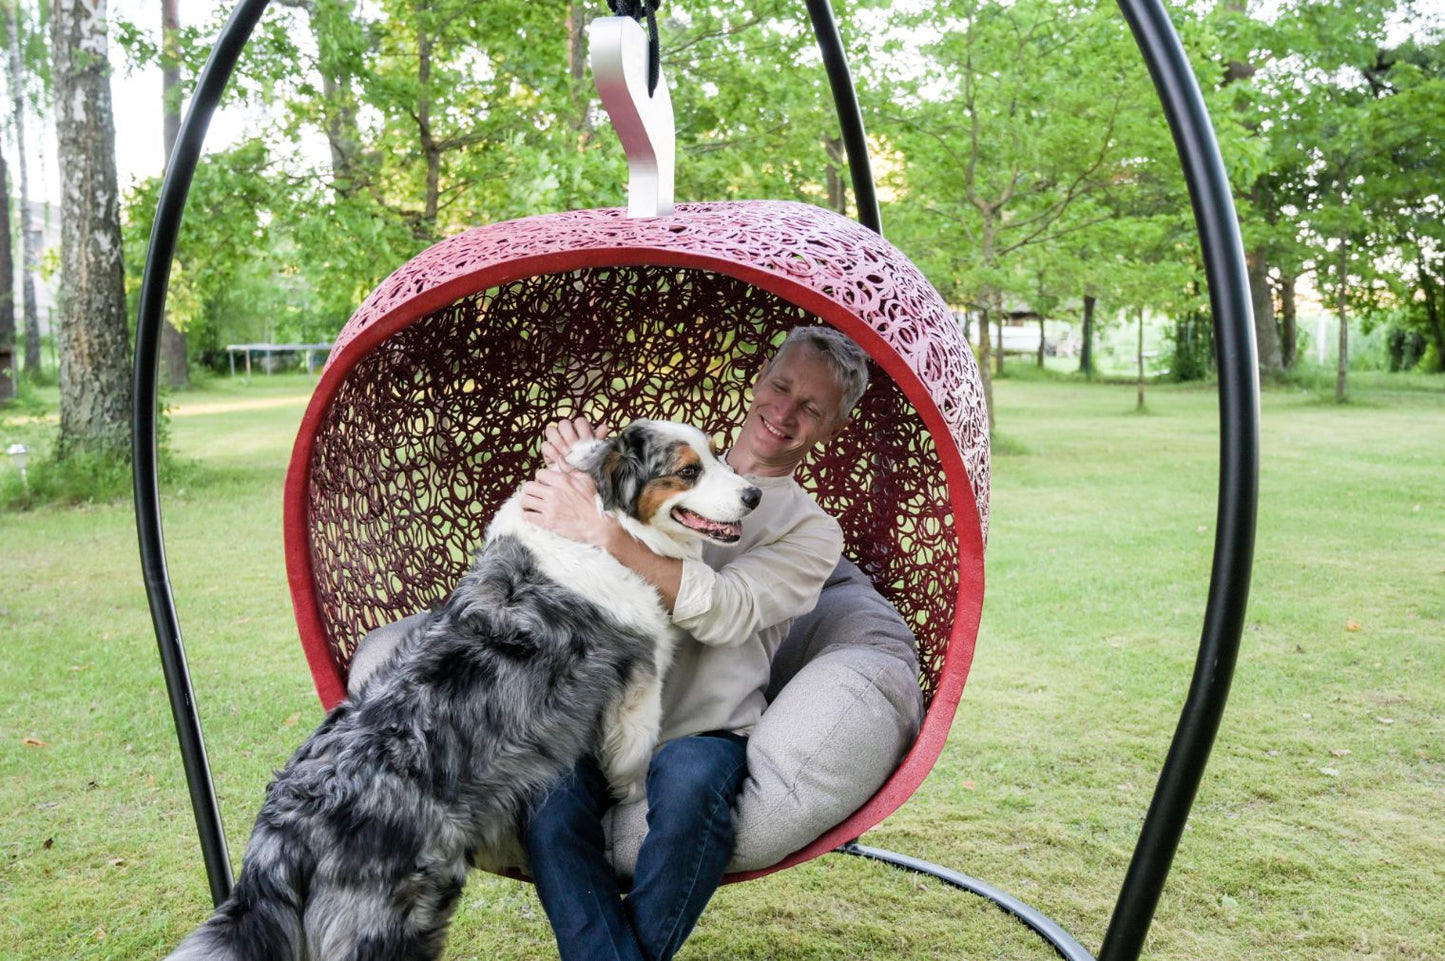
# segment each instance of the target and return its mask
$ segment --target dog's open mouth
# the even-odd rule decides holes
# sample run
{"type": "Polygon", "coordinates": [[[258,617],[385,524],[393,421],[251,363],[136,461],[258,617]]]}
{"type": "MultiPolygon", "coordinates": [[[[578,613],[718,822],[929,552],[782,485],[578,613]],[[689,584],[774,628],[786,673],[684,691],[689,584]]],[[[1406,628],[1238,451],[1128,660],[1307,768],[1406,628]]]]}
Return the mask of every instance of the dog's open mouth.
{"type": "Polygon", "coordinates": [[[672,508],[671,517],[682,525],[700,533],[709,538],[722,543],[734,543],[740,539],[742,532],[741,522],[722,522],[711,520],[685,508],[679,506],[672,508]]]}

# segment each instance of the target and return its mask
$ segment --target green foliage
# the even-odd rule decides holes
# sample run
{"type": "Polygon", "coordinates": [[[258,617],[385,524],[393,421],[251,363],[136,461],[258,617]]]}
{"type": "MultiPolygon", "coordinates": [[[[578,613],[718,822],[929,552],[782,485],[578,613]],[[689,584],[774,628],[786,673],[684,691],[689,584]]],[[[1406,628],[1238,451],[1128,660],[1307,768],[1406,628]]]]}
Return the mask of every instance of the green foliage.
{"type": "MultiPolygon", "coordinates": [[[[581,61],[585,25],[602,6],[526,0],[307,0],[271,5],[227,96],[263,116],[249,140],[205,158],[187,215],[170,304],[198,355],[239,339],[329,339],[376,283],[428,244],[472,225],[553,210],[623,203],[626,165],[581,61]]],[[[1140,307],[1182,318],[1203,307],[1199,254],[1174,147],[1131,36],[1113,8],[1075,2],[966,0],[911,5],[862,0],[842,7],[842,26],[867,118],[888,234],[959,308],[1030,309],[1053,318],[1077,317],[1084,294],[1096,298],[1101,325],[1140,307]]],[[[1343,284],[1351,311],[1395,317],[1434,344],[1445,342],[1445,236],[1437,186],[1445,115],[1439,35],[1425,31],[1391,49],[1384,28],[1404,0],[1374,0],[1348,12],[1320,0],[1289,0],[1266,13],[1237,3],[1178,7],[1171,11],[1209,100],[1250,250],[1264,258],[1273,277],[1287,275],[1328,295],[1343,284]]],[[[847,209],[848,173],[810,27],[795,0],[764,0],[744,7],[709,2],[662,6],[662,46],[677,117],[679,200],[782,196],[847,209]]],[[[210,20],[183,24],[180,57],[191,84],[223,11],[210,20]]],[[[144,185],[134,199],[126,258],[137,271],[155,185],[144,185]]],[[[161,56],[153,24],[120,31],[132,62],[154,62],[161,56]]]]}
{"type": "Polygon", "coordinates": [[[1169,370],[1169,379],[1178,382],[1205,380],[1214,372],[1214,343],[1212,318],[1204,312],[1188,312],[1178,316],[1168,334],[1169,351],[1165,361],[1169,370]]]}
{"type": "MultiPolygon", "coordinates": [[[[1293,0],[1246,14],[1243,4],[1221,4],[1203,21],[1210,29],[1200,48],[1212,50],[1213,71],[1225,79],[1212,93],[1215,119],[1230,161],[1248,251],[1277,277],[1305,277],[1332,305],[1365,315],[1367,330],[1408,303],[1434,302],[1433,283],[1445,273],[1438,269],[1441,211],[1436,183],[1444,158],[1440,133],[1445,116],[1440,23],[1416,18],[1412,37],[1401,42],[1390,24],[1415,12],[1401,0],[1373,0],[1345,9],[1319,0],[1293,0]]],[[[1445,327],[1422,321],[1419,329],[1433,341],[1445,342],[1445,327]]]]}
{"type": "Polygon", "coordinates": [[[128,460],[84,452],[58,460],[50,456],[31,458],[27,469],[28,483],[17,472],[7,471],[0,475],[0,510],[26,510],[49,504],[69,506],[121,500],[131,492],[131,466],[128,460]]]}
{"type": "MultiPolygon", "coordinates": [[[[0,405],[0,452],[17,443],[28,448],[26,473],[23,478],[11,458],[0,457],[0,512],[33,510],[51,507],[74,507],[113,503],[129,499],[133,493],[132,466],[128,451],[119,456],[109,452],[74,450],[62,459],[56,457],[58,389],[53,385],[41,385],[22,380],[11,403],[0,405]]],[[[161,482],[173,486],[196,480],[200,475],[196,462],[176,456],[172,442],[171,410],[163,398],[157,410],[157,464],[161,482]]]]}
{"type": "Polygon", "coordinates": [[[1397,372],[1414,370],[1423,362],[1430,346],[1421,332],[1398,325],[1392,325],[1387,328],[1386,337],[1390,372],[1397,372]]]}

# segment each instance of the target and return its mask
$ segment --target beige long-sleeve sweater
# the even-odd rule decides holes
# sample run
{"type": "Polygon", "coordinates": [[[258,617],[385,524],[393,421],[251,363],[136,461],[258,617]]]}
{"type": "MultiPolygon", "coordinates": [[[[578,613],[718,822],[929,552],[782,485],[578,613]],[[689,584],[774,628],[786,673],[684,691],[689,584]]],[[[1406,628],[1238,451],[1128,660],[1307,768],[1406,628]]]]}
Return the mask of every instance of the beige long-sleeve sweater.
{"type": "Polygon", "coordinates": [[[718,729],[749,734],[764,710],[771,660],[795,619],[812,609],[842,550],[842,532],[836,521],[822,510],[791,476],[778,478],[748,477],[763,492],[759,506],[743,521],[743,537],[733,545],[705,544],[702,561],[685,561],[672,620],[690,635],[679,643],[663,689],[662,741],[718,729]]]}

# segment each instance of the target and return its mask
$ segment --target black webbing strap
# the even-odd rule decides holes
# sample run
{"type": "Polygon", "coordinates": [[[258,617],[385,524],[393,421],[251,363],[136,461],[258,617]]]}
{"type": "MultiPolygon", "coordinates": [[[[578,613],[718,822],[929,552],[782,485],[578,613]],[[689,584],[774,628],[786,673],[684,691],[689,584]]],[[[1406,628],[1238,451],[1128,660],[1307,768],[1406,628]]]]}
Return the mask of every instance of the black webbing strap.
{"type": "Polygon", "coordinates": [[[615,15],[640,20],[646,19],[649,36],[649,65],[648,88],[649,97],[654,94],[660,75],[660,48],[656,12],[661,0],[608,0],[609,6],[615,15]]]}

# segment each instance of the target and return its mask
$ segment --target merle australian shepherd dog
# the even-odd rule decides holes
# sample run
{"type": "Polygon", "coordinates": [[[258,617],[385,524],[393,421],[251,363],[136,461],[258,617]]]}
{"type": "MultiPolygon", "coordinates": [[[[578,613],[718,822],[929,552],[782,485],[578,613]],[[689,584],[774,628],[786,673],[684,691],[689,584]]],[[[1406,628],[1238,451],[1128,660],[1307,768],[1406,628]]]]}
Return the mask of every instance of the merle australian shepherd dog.
{"type": "MultiPolygon", "coordinates": [[[[529,809],[584,755],[594,752],[619,797],[638,797],[657,735],[661,679],[672,654],[673,628],[654,588],[603,551],[559,537],[524,519],[516,495],[493,517],[483,549],[448,599],[405,634],[382,666],[332,712],[271,782],[249,842],[235,892],[171,957],[171,961],[407,961],[438,958],[470,864],[512,850],[529,809]]],[[[600,506],[658,554],[696,558],[704,538],[733,541],[761,494],[714,457],[702,432],[682,425],[638,420],[609,440],[580,443],[567,458],[596,481],[600,506]]]]}

